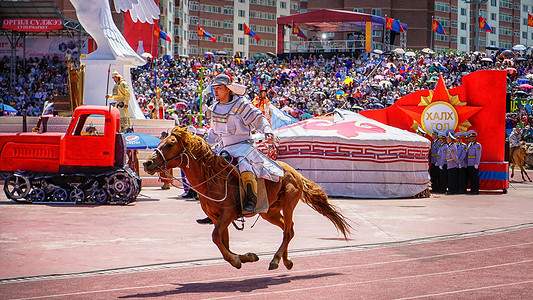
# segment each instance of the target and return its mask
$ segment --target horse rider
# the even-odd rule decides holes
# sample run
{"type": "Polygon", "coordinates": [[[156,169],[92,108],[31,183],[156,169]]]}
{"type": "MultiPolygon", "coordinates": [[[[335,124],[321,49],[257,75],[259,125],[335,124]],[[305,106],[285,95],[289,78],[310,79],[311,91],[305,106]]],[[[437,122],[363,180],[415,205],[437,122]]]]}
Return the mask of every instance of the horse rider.
{"type": "Polygon", "coordinates": [[[446,143],[446,132],[439,132],[438,136],[440,145],[438,152],[436,165],[439,169],[439,186],[436,192],[441,193],[445,193],[447,189],[447,185],[448,177],[447,173],[446,154],[448,149],[448,145],[446,143]]]}
{"type": "Polygon", "coordinates": [[[466,194],[479,194],[479,167],[482,150],[482,146],[476,141],[477,131],[471,130],[466,133],[469,139],[469,142],[467,148],[467,178],[470,185],[470,191],[466,194]]]}
{"type": "Polygon", "coordinates": [[[458,193],[462,194],[466,194],[466,174],[467,160],[466,153],[467,145],[463,141],[464,134],[462,132],[458,132],[454,135],[456,136],[457,154],[459,163],[458,166],[458,193]]]}
{"type": "Polygon", "coordinates": [[[112,77],[115,82],[113,89],[112,95],[106,95],[106,99],[112,99],[115,101],[115,105],[118,109],[120,113],[120,122],[121,132],[126,132],[127,128],[131,127],[130,122],[130,118],[128,106],[130,99],[130,93],[128,84],[121,74],[120,75],[115,69],[112,74],[112,77]]]}
{"type": "Polygon", "coordinates": [[[449,189],[448,190],[447,195],[458,194],[458,169],[459,161],[457,153],[457,146],[455,142],[456,139],[452,130],[447,135],[447,139],[448,149],[446,153],[446,159],[448,178],[448,185],[449,189]]]}
{"type": "Polygon", "coordinates": [[[509,145],[510,149],[509,154],[509,161],[513,156],[514,152],[520,147],[520,143],[522,139],[522,131],[520,127],[518,126],[517,125],[515,129],[514,127],[509,137],[509,145]]]}
{"type": "Polygon", "coordinates": [[[430,174],[432,190],[433,192],[437,192],[439,189],[439,168],[436,164],[438,156],[439,149],[441,144],[440,143],[438,137],[438,132],[433,130],[432,134],[432,138],[433,140],[431,145],[430,154],[430,174]]]}
{"type": "Polygon", "coordinates": [[[206,141],[211,145],[218,144],[220,152],[225,151],[237,160],[240,177],[245,193],[245,201],[243,205],[243,215],[254,214],[257,201],[257,178],[262,178],[276,182],[284,175],[283,170],[274,162],[265,156],[253,146],[252,130],[264,134],[267,143],[272,143],[274,139],[273,131],[267,119],[258,108],[253,105],[249,98],[245,94],[247,87],[233,83],[233,79],[227,74],[223,73],[216,76],[211,84],[215,100],[206,112],[206,118],[211,120],[211,127],[207,134],[206,141]]]}
{"type": "Polygon", "coordinates": [[[54,104],[53,99],[46,100],[43,106],[43,111],[41,115],[38,119],[37,125],[31,130],[34,132],[41,132],[41,123],[43,127],[42,129],[42,133],[47,132],[47,125],[49,118],[49,117],[53,117],[54,113],[54,104]]]}

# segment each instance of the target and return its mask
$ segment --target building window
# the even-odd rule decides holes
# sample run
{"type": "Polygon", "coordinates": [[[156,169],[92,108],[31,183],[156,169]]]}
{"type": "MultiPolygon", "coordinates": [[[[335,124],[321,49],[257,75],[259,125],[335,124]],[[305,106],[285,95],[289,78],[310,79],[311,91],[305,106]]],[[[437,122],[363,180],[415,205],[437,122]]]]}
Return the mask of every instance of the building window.
{"type": "Polygon", "coordinates": [[[480,15],[484,18],[486,18],[486,10],[479,10],[480,15]]]}
{"type": "Polygon", "coordinates": [[[451,27],[453,28],[457,28],[458,26],[458,22],[456,21],[451,21],[451,27]]]}
{"type": "Polygon", "coordinates": [[[232,29],[233,27],[233,21],[224,21],[224,25],[223,25],[224,27],[222,28],[227,29],[232,29]]]}
{"type": "Polygon", "coordinates": [[[238,10],[238,16],[241,17],[245,17],[245,11],[243,10],[238,10]]]}
{"type": "Polygon", "coordinates": [[[522,10],[523,8],[523,12],[528,12],[528,6],[527,5],[523,5],[522,10]]]}
{"type": "Polygon", "coordinates": [[[452,6],[451,9],[451,13],[456,14],[458,13],[458,7],[456,6],[452,6]]]}
{"type": "Polygon", "coordinates": [[[285,1],[280,1],[280,8],[282,9],[286,9],[287,6],[285,1]]]}
{"type": "Polygon", "coordinates": [[[244,0],[239,0],[239,3],[246,3],[246,1],[244,0]]]}
{"type": "Polygon", "coordinates": [[[513,20],[513,16],[511,14],[501,13],[499,15],[499,21],[508,22],[512,22],[513,20]]]}
{"type": "Polygon", "coordinates": [[[450,10],[450,5],[449,3],[435,2],[435,11],[445,12],[449,12],[450,10]]]}
{"type": "Polygon", "coordinates": [[[466,16],[466,8],[461,8],[461,14],[462,16],[466,16]]]}
{"type": "Polygon", "coordinates": [[[371,15],[377,16],[381,16],[381,9],[371,9],[371,15]]]}
{"type": "Polygon", "coordinates": [[[496,13],[491,13],[491,20],[496,21],[496,13]]]}
{"type": "Polygon", "coordinates": [[[514,36],[516,37],[520,37],[520,31],[514,31],[514,36]]]}
{"type": "Polygon", "coordinates": [[[438,41],[448,41],[448,35],[441,34],[435,33],[435,40],[438,41]]]}
{"type": "Polygon", "coordinates": [[[499,30],[499,34],[503,35],[512,36],[513,32],[512,28],[504,27],[500,27],[499,30]]]}
{"type": "Polygon", "coordinates": [[[224,9],[224,14],[227,15],[233,15],[233,7],[225,6],[224,9]]]}
{"type": "Polygon", "coordinates": [[[243,30],[244,27],[242,23],[239,23],[238,25],[238,29],[239,31],[243,30]]]}
{"type": "Polygon", "coordinates": [[[527,32],[522,32],[522,37],[523,39],[527,39],[527,32]]]}
{"type": "Polygon", "coordinates": [[[499,2],[499,6],[502,8],[507,8],[512,9],[513,7],[513,1],[511,0],[500,0],[499,2]]]}
{"type": "Polygon", "coordinates": [[[497,1],[495,0],[491,0],[491,6],[497,6],[497,1]]]}
{"type": "Polygon", "coordinates": [[[199,2],[189,2],[189,10],[196,11],[200,10],[199,9],[199,2]]]}
{"type": "Polygon", "coordinates": [[[363,13],[363,9],[353,9],[354,12],[363,13]]]}
{"type": "Polygon", "coordinates": [[[238,44],[240,45],[244,45],[244,38],[240,37],[238,39],[238,44]]]}
{"type": "Polygon", "coordinates": [[[198,17],[196,16],[190,16],[189,19],[189,24],[192,25],[198,25],[198,17]]]}
{"type": "Polygon", "coordinates": [[[435,17],[435,21],[436,20],[444,27],[449,27],[449,23],[450,23],[448,18],[435,17]]]}
{"type": "Polygon", "coordinates": [[[379,30],[373,30],[372,33],[372,37],[381,37],[382,34],[380,33],[383,31],[379,30]]]}
{"type": "Polygon", "coordinates": [[[450,39],[451,42],[453,43],[457,43],[457,36],[453,35],[452,35],[450,39]]]}
{"type": "Polygon", "coordinates": [[[465,22],[461,22],[460,26],[461,30],[466,30],[466,23],[465,22]]]}

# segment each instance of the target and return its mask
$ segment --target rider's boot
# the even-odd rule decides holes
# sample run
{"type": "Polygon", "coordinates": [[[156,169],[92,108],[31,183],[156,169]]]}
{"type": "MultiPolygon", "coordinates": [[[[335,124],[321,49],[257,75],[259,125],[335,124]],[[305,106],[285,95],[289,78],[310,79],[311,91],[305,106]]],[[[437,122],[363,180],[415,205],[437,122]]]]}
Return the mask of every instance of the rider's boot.
{"type": "Polygon", "coordinates": [[[255,208],[257,201],[257,182],[254,173],[249,171],[244,171],[246,172],[241,173],[241,179],[245,193],[245,203],[243,209],[243,214],[251,214],[255,213],[255,208]]]}

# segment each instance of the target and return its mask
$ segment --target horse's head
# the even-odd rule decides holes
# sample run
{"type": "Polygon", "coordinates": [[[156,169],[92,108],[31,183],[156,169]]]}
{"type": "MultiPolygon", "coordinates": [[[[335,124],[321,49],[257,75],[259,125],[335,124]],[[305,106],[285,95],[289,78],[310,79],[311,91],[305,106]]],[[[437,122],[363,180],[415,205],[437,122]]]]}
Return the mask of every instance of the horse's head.
{"type": "Polygon", "coordinates": [[[525,156],[527,156],[528,152],[528,147],[526,143],[527,142],[522,141],[520,147],[519,146],[520,152],[521,154],[525,156]]]}
{"type": "Polygon", "coordinates": [[[171,132],[171,134],[163,140],[149,157],[143,162],[144,169],[148,174],[153,175],[155,172],[176,167],[180,162],[179,158],[187,151],[185,146],[191,138],[191,135],[186,128],[175,127],[171,132]]]}

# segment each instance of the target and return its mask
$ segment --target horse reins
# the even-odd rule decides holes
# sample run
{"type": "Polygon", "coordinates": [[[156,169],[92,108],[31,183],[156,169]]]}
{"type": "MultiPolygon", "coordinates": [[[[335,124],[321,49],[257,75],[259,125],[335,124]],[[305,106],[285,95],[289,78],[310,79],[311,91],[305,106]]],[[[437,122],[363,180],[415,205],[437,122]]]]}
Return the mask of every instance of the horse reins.
{"type": "Polygon", "coordinates": [[[233,156],[232,161],[228,162],[226,166],[217,173],[209,178],[198,184],[193,186],[187,183],[182,180],[183,177],[179,178],[171,175],[167,167],[167,163],[176,159],[180,157],[180,161],[179,165],[183,164],[183,157],[184,153],[187,158],[187,168],[189,168],[189,156],[186,154],[190,153],[194,158],[194,155],[188,151],[185,146],[182,151],[176,156],[168,160],[165,157],[161,150],[157,147],[154,151],[163,159],[163,165],[159,167],[160,170],[173,179],[177,180],[185,186],[188,186],[200,195],[212,201],[218,202],[222,202],[227,199],[228,191],[228,182],[229,176],[232,172],[228,172],[225,183],[225,194],[223,198],[219,199],[215,199],[208,196],[198,191],[196,188],[206,183],[220,174],[225,170],[231,166],[232,166],[233,156]]]}

